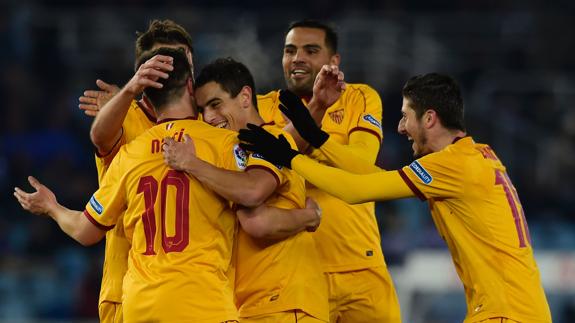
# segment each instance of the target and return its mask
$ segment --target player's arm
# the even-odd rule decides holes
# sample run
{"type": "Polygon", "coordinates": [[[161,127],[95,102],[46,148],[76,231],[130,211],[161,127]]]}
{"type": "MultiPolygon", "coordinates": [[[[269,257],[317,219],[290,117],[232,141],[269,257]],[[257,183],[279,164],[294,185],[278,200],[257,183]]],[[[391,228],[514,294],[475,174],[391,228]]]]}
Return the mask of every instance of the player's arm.
{"type": "Polygon", "coordinates": [[[174,169],[184,171],[194,177],[214,191],[226,199],[247,207],[255,207],[260,205],[276,190],[278,183],[273,173],[263,168],[250,168],[243,172],[224,169],[215,166],[202,160],[195,155],[195,148],[192,139],[186,134],[184,137],[184,142],[177,142],[171,138],[166,138],[164,148],[164,158],[167,164],[174,169]]]}
{"type": "Polygon", "coordinates": [[[53,192],[33,177],[29,175],[28,179],[31,185],[36,191],[31,193],[26,192],[17,187],[15,189],[14,195],[25,210],[37,215],[47,215],[57,222],[60,228],[68,235],[83,245],[88,246],[94,244],[104,238],[105,232],[89,221],[83,212],[69,209],[59,204],[53,192]]]}
{"type": "Polygon", "coordinates": [[[255,208],[241,208],[236,212],[242,229],[251,236],[257,239],[280,240],[287,238],[305,230],[309,232],[314,232],[319,227],[321,220],[321,210],[315,201],[310,198],[306,198],[306,208],[302,209],[286,209],[273,207],[265,205],[261,205],[255,208]]]}
{"type": "Polygon", "coordinates": [[[391,200],[416,196],[411,189],[405,182],[398,171],[389,171],[381,170],[380,172],[368,174],[355,174],[336,168],[321,164],[314,160],[306,156],[300,154],[291,160],[291,166],[294,170],[308,181],[320,189],[350,204],[366,203],[370,201],[391,200]]]}
{"type": "Polygon", "coordinates": [[[292,168],[308,181],[322,190],[351,204],[363,203],[369,201],[395,199],[414,196],[414,193],[402,178],[398,171],[382,171],[370,174],[353,174],[340,169],[321,164],[314,160],[292,149],[288,141],[281,136],[277,138],[260,127],[248,123],[248,129],[240,129],[239,139],[243,141],[242,147],[247,150],[256,152],[264,156],[273,164],[292,168]]]}
{"type": "MultiPolygon", "coordinates": [[[[341,144],[330,138],[329,134],[323,131],[313,116],[311,110],[307,109],[295,94],[283,90],[280,94],[280,110],[292,121],[291,125],[296,128],[301,137],[310,144],[310,156],[334,166],[356,173],[370,173],[378,170],[374,165],[380,145],[381,127],[377,119],[381,114],[381,101],[376,93],[364,93],[358,103],[363,105],[362,110],[366,112],[358,119],[358,126],[350,130],[348,144],[341,144]]],[[[334,102],[323,100],[332,104],[334,102]]],[[[354,107],[357,109],[362,107],[354,107]]]]}
{"type": "Polygon", "coordinates": [[[161,55],[156,55],[141,65],[139,67],[135,74],[126,85],[103,106],[97,115],[92,125],[90,133],[90,138],[97,149],[99,154],[103,156],[107,155],[114,147],[119,140],[122,134],[122,125],[131,104],[132,100],[136,99],[143,91],[147,87],[161,88],[162,84],[156,81],[160,78],[168,78],[167,72],[173,70],[173,57],[161,55]]]}

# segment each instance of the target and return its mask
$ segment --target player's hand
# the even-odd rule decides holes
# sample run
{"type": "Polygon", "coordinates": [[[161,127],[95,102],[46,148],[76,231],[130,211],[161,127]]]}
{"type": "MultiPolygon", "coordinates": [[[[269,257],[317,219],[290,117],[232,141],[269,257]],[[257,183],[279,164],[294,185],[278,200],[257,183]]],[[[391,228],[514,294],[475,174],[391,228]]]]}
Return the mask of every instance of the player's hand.
{"type": "Polygon", "coordinates": [[[197,160],[194,143],[192,138],[188,134],[184,134],[184,142],[178,142],[171,138],[164,138],[163,152],[164,160],[167,165],[176,170],[185,171],[191,166],[193,162],[197,160]]]}
{"type": "Polygon", "coordinates": [[[339,69],[338,65],[324,65],[316,77],[313,88],[313,95],[312,100],[320,108],[326,109],[335,103],[340,97],[346,86],[344,79],[344,74],[339,69]]]}
{"type": "Polygon", "coordinates": [[[166,80],[169,76],[168,72],[173,71],[173,59],[171,56],[161,55],[155,55],[140,66],[134,75],[126,85],[125,89],[135,97],[143,92],[145,88],[150,87],[161,89],[164,85],[157,81],[161,78],[166,80]]]}
{"type": "Polygon", "coordinates": [[[14,195],[24,210],[25,210],[37,215],[47,215],[50,211],[54,209],[59,205],[53,192],[35,178],[29,175],[28,180],[31,185],[36,191],[31,193],[28,193],[15,186],[14,195]]]}
{"type": "Polygon", "coordinates": [[[238,137],[240,141],[244,141],[240,145],[243,149],[260,154],[267,161],[278,166],[282,166],[291,167],[291,161],[299,152],[292,149],[286,138],[282,135],[277,138],[262,128],[248,122],[247,127],[249,129],[240,129],[238,137]]]}
{"type": "Polygon", "coordinates": [[[79,99],[79,109],[83,110],[86,115],[90,116],[95,117],[100,109],[120,90],[118,86],[114,84],[109,84],[99,79],[95,81],[99,90],[88,90],[84,91],[83,95],[79,99]]]}
{"type": "Polygon", "coordinates": [[[318,229],[321,222],[322,216],[322,211],[316,201],[309,197],[307,197],[306,200],[306,209],[310,209],[314,210],[316,215],[317,215],[316,222],[311,226],[306,227],[306,231],[310,232],[314,232],[318,229]]]}
{"type": "Polygon", "coordinates": [[[326,132],[322,131],[315,121],[306,107],[298,96],[288,90],[281,90],[279,96],[280,102],[280,110],[289,118],[301,137],[314,147],[317,148],[321,147],[329,137],[329,136],[326,132]]]}

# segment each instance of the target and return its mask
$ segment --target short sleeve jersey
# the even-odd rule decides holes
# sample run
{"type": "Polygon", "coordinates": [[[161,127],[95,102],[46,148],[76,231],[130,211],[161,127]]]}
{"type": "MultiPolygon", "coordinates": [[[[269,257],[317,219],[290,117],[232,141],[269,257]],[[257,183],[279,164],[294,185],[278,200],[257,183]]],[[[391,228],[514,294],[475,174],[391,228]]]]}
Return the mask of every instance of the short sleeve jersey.
{"type": "MultiPolygon", "coordinates": [[[[287,239],[277,242],[264,242],[253,238],[243,231],[239,229],[237,248],[235,286],[236,301],[241,317],[247,317],[296,309],[300,309],[311,315],[324,321],[328,321],[327,285],[322,273],[318,254],[312,234],[305,232],[299,233],[287,239]]],[[[287,209],[298,208],[305,208],[305,186],[304,179],[291,169],[284,167],[277,167],[267,161],[257,154],[251,154],[246,170],[253,168],[265,169],[273,174],[279,184],[276,190],[264,203],[269,206],[287,209]]],[[[276,136],[283,134],[288,140],[293,148],[297,147],[291,136],[275,125],[264,125],[264,129],[276,136]]]]}
{"type": "Polygon", "coordinates": [[[246,158],[238,144],[236,133],[222,129],[218,129],[196,120],[165,121],[150,129],[128,144],[122,147],[110,166],[99,189],[86,206],[85,215],[95,224],[104,229],[113,227],[118,221],[122,221],[127,238],[132,243],[124,286],[123,306],[125,320],[180,322],[216,322],[237,319],[232,290],[225,273],[230,264],[232,247],[236,226],[236,219],[227,202],[187,174],[170,169],[164,163],[161,149],[163,138],[171,137],[181,141],[185,133],[193,138],[198,157],[218,167],[233,170],[242,170],[246,164],[246,158]]]}
{"type": "Polygon", "coordinates": [[[506,169],[489,146],[475,143],[471,137],[464,137],[442,150],[425,156],[400,170],[400,174],[417,196],[428,202],[436,227],[447,244],[457,271],[465,289],[468,310],[465,322],[476,322],[494,317],[504,317],[521,322],[551,322],[550,312],[541,283],[539,271],[534,258],[527,225],[517,193],[506,173],[506,169]]]}
{"type": "MultiPolygon", "coordinates": [[[[317,245],[324,271],[329,272],[349,271],[378,266],[385,264],[381,248],[379,231],[375,215],[375,208],[373,202],[351,205],[324,192],[308,184],[306,194],[316,200],[322,209],[324,215],[321,226],[313,236],[317,245]]],[[[328,108],[323,118],[321,128],[340,144],[348,145],[350,136],[356,131],[364,131],[372,133],[381,140],[382,136],[381,120],[382,116],[382,104],[378,93],[370,87],[364,84],[348,84],[338,101],[328,108]]],[[[284,127],[287,121],[279,109],[279,91],[273,91],[265,95],[258,97],[258,105],[261,117],[267,122],[274,121],[278,126],[284,127]]]]}

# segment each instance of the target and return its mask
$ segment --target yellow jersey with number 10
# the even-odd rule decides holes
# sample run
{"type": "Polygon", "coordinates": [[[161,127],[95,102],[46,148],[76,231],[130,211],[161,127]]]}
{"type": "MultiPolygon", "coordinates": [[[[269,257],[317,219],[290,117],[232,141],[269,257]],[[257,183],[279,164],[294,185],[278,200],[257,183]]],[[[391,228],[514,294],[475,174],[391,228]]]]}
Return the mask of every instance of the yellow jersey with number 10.
{"type": "Polygon", "coordinates": [[[237,320],[237,312],[234,305],[232,287],[225,274],[231,262],[232,244],[236,228],[236,219],[227,202],[193,178],[184,173],[173,170],[165,165],[161,149],[163,139],[168,136],[180,141],[186,133],[193,138],[198,157],[218,167],[233,170],[240,170],[245,167],[246,157],[238,144],[236,133],[222,129],[217,129],[197,120],[176,120],[159,124],[122,147],[112,162],[98,190],[86,206],[85,215],[95,224],[104,229],[113,227],[119,220],[123,222],[126,236],[131,242],[128,267],[123,287],[124,320],[129,321],[197,322],[202,323],[237,320]]]}

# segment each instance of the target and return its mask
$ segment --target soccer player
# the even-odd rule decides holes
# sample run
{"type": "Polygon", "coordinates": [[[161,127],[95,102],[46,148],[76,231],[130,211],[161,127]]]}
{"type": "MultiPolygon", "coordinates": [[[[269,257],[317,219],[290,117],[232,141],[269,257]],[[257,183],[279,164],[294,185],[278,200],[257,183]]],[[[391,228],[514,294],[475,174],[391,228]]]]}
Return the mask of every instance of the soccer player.
{"type": "MultiPolygon", "coordinates": [[[[374,202],[351,205],[314,186],[307,186],[307,194],[318,202],[325,216],[320,227],[314,235],[329,288],[330,322],[400,322],[400,310],[394,286],[388,271],[381,248],[380,236],[375,215],[374,202]]],[[[338,66],[340,61],[337,45],[337,36],[333,29],[319,22],[305,20],[291,24],[286,35],[282,63],[288,89],[296,93],[307,106],[316,123],[326,132],[330,134],[330,144],[337,146],[346,154],[354,155],[368,163],[374,164],[378,153],[382,137],[381,121],[382,113],[382,103],[376,91],[364,84],[346,84],[340,97],[334,104],[324,105],[313,94],[314,80],[324,65],[338,66]]],[[[334,156],[327,155],[300,138],[289,122],[279,110],[280,92],[274,91],[258,98],[259,113],[266,122],[272,121],[290,131],[302,152],[329,165],[334,165],[334,156]]]]}
{"type": "MultiPolygon", "coordinates": [[[[250,156],[245,172],[228,171],[205,162],[195,156],[192,140],[179,143],[169,139],[164,152],[168,164],[175,169],[184,170],[225,198],[239,205],[237,215],[241,225],[235,250],[235,295],[241,323],[310,322],[328,322],[328,305],[327,286],[323,276],[317,250],[311,234],[305,231],[306,227],[314,230],[317,224],[317,214],[300,214],[299,210],[287,217],[255,216],[253,208],[263,204],[282,209],[292,209],[305,208],[305,184],[303,178],[288,168],[279,168],[256,155],[250,156]],[[276,233],[281,226],[286,228],[276,233]],[[283,224],[287,219],[291,223],[283,224]]],[[[266,124],[258,114],[254,80],[246,66],[228,58],[216,60],[203,68],[196,79],[195,97],[198,109],[203,115],[203,120],[215,127],[238,131],[248,123],[259,124],[276,135],[284,135],[291,143],[291,147],[297,148],[290,135],[273,124],[266,124]]]]}
{"type": "MultiPolygon", "coordinates": [[[[233,291],[225,273],[231,261],[232,243],[236,228],[235,216],[227,202],[192,177],[169,168],[164,162],[161,147],[165,137],[171,137],[181,141],[185,133],[193,138],[198,157],[220,167],[239,171],[246,162],[244,155],[238,153],[238,143],[235,132],[215,128],[195,119],[192,101],[192,83],[190,66],[182,49],[161,48],[144,56],[142,60],[159,55],[173,57],[173,69],[168,79],[161,79],[162,88],[147,87],[144,91],[155,108],[158,124],[121,148],[108,169],[100,187],[87,204],[85,212],[58,212],[50,214],[67,234],[83,244],[91,244],[100,240],[105,232],[121,221],[127,238],[131,243],[128,265],[123,287],[123,313],[125,322],[224,322],[237,320],[237,311],[233,302],[233,291]]],[[[27,202],[25,193],[17,188],[15,194],[25,208],[27,202]]]]}
{"type": "MultiPolygon", "coordinates": [[[[138,101],[142,86],[161,87],[160,83],[156,82],[159,77],[166,78],[168,72],[172,70],[171,62],[172,58],[160,55],[149,60],[142,64],[141,56],[160,47],[183,48],[193,71],[193,65],[192,56],[193,50],[191,37],[183,27],[170,20],[152,20],[146,31],[138,35],[135,52],[136,62],[136,74],[121,90],[108,83],[98,80],[97,84],[101,91],[86,91],[80,99],[80,107],[89,115],[96,116],[91,128],[90,137],[96,149],[96,163],[100,182],[114,157],[123,145],[130,142],[143,132],[155,125],[156,117],[152,106],[145,95],[138,101]]],[[[122,323],[122,283],[127,267],[128,251],[130,246],[124,235],[121,221],[107,233],[106,238],[105,257],[99,303],[99,313],[100,321],[104,323],[122,323]]]]}
{"type": "MultiPolygon", "coordinates": [[[[490,146],[476,142],[466,133],[463,114],[463,102],[458,84],[451,77],[433,73],[413,77],[407,81],[403,89],[402,117],[397,130],[411,141],[416,160],[399,170],[385,171],[374,167],[372,174],[354,174],[320,164],[292,150],[286,142],[266,133],[263,129],[250,125],[252,132],[240,132],[240,139],[251,142],[248,147],[268,157],[275,164],[291,167],[316,186],[350,203],[416,197],[428,202],[437,230],[446,242],[458,274],[464,286],[467,305],[467,314],[464,322],[519,322],[550,323],[551,316],[534,257],[527,224],[517,192],[507,174],[506,169],[490,146]]],[[[324,138],[317,142],[321,148],[328,135],[312,123],[312,118],[304,107],[292,105],[284,109],[292,118],[297,129],[301,128],[307,137],[324,138]]]]}

